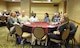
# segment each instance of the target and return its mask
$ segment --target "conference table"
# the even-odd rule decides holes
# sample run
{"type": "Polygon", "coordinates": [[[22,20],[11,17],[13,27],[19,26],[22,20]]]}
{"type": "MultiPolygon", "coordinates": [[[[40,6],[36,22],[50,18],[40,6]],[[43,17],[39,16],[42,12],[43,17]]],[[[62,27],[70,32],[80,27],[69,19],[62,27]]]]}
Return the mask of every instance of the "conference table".
{"type": "Polygon", "coordinates": [[[23,27],[22,28],[23,32],[27,32],[32,33],[34,28],[37,27],[42,27],[44,29],[45,33],[46,34],[47,34],[56,30],[59,25],[60,24],[56,24],[54,25],[53,23],[53,25],[49,23],[45,22],[35,22],[31,23],[27,22],[29,23],[23,23],[23,27]]]}

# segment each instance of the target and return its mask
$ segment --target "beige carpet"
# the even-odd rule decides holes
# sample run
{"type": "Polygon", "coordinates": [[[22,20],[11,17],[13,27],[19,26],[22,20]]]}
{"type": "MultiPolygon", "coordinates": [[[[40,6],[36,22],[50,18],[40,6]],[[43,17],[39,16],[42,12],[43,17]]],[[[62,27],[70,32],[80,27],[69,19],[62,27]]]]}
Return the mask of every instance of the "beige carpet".
{"type": "MultiPolygon", "coordinates": [[[[15,45],[15,38],[13,37],[9,37],[9,40],[7,42],[7,36],[9,32],[9,31],[6,26],[2,26],[4,27],[0,27],[0,48],[21,48],[21,45],[15,45]]],[[[30,48],[32,47],[30,45],[26,45],[23,47],[27,48],[31,47],[30,48]]]]}
{"type": "MultiPolygon", "coordinates": [[[[21,45],[16,45],[15,42],[15,37],[9,37],[9,40],[7,42],[7,36],[9,32],[9,31],[6,26],[2,26],[4,27],[0,27],[0,48],[21,48],[21,45]]],[[[31,48],[33,47],[29,44],[25,44],[24,48],[31,48]]],[[[79,47],[75,47],[73,48],[77,48],[79,47]]],[[[35,47],[38,48],[40,47],[35,47]]],[[[71,47],[70,46],[70,48],[71,48],[71,47]]]]}

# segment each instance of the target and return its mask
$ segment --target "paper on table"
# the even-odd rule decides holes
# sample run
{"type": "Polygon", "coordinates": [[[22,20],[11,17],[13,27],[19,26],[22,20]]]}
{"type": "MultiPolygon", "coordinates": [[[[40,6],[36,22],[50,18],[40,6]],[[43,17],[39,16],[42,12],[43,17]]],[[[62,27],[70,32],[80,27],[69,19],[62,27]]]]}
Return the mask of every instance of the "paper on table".
{"type": "Polygon", "coordinates": [[[52,24],[58,24],[58,22],[52,22],[52,24]]]}
{"type": "Polygon", "coordinates": [[[26,22],[25,24],[32,24],[30,22],[26,22]]]}
{"type": "Polygon", "coordinates": [[[14,25],[21,25],[19,23],[15,22],[14,25]]]}
{"type": "Polygon", "coordinates": [[[48,27],[52,28],[56,26],[49,25],[48,27]]]}

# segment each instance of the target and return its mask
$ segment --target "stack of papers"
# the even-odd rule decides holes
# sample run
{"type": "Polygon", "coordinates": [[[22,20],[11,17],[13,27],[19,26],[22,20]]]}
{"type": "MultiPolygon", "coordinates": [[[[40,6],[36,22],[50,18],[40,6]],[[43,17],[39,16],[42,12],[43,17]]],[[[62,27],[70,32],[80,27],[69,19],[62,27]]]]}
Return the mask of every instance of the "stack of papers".
{"type": "Polygon", "coordinates": [[[56,26],[49,25],[48,27],[52,28],[56,26]]]}
{"type": "Polygon", "coordinates": [[[30,22],[26,22],[25,24],[32,24],[30,22]]]}
{"type": "Polygon", "coordinates": [[[58,22],[52,22],[52,24],[58,24],[58,22]]]}

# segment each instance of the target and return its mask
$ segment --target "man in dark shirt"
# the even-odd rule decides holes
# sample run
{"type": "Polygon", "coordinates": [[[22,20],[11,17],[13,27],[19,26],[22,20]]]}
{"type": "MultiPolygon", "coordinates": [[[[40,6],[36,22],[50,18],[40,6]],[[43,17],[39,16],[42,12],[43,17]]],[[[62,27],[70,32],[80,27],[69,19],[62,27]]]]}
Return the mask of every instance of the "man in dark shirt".
{"type": "Polygon", "coordinates": [[[70,26],[70,32],[68,38],[66,40],[66,45],[65,43],[66,48],[67,48],[68,43],[69,45],[69,40],[73,38],[76,31],[76,28],[73,22],[69,22],[70,26]]]}
{"type": "Polygon", "coordinates": [[[48,45],[47,48],[54,48],[51,46],[54,45],[54,47],[57,47],[54,41],[53,44],[51,41],[50,43],[50,38],[58,40],[62,40],[62,35],[66,28],[67,29],[68,28],[69,20],[69,18],[65,16],[61,17],[60,21],[60,25],[58,26],[57,31],[53,31],[53,33],[48,33],[48,43],[47,41],[48,45]],[[52,44],[53,45],[51,45],[51,44],[52,44]]]}

